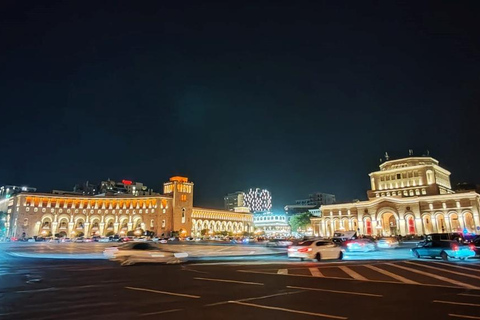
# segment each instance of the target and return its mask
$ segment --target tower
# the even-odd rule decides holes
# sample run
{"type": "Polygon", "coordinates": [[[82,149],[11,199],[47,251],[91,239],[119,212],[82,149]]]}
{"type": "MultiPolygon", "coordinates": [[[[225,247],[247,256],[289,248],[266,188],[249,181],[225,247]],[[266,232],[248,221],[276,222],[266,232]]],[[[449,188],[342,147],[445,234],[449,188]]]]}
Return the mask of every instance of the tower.
{"type": "Polygon", "coordinates": [[[171,225],[170,227],[172,231],[179,231],[179,236],[183,237],[190,235],[192,227],[192,218],[191,218],[193,206],[193,183],[188,181],[188,177],[174,176],[169,179],[169,182],[164,183],[164,195],[172,195],[172,209],[173,217],[170,219],[171,225]]]}

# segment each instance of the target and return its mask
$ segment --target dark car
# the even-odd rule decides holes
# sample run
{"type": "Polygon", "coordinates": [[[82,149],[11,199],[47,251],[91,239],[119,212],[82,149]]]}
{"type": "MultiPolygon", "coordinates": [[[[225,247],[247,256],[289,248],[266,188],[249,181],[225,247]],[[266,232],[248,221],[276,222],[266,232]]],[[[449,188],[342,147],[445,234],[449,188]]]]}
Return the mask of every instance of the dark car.
{"type": "Polygon", "coordinates": [[[417,242],[417,247],[423,247],[427,242],[432,241],[452,241],[461,242],[464,240],[462,234],[458,233],[433,233],[427,235],[424,240],[423,240],[418,243],[417,242]]]}
{"type": "Polygon", "coordinates": [[[440,257],[444,260],[448,260],[450,258],[457,258],[463,260],[475,256],[475,252],[473,249],[473,245],[466,245],[459,243],[455,241],[444,240],[436,241],[427,240],[419,247],[411,249],[412,255],[417,258],[424,257],[428,257],[435,258],[440,257]]]}

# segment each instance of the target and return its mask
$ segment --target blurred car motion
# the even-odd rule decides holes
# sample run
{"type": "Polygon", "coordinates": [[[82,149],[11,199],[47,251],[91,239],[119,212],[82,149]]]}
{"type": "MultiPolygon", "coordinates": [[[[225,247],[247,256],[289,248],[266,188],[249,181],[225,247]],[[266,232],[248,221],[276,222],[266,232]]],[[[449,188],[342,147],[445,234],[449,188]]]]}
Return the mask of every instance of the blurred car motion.
{"type": "Polygon", "coordinates": [[[184,262],[188,255],[187,253],[181,252],[177,252],[161,249],[149,243],[143,242],[132,243],[128,243],[115,247],[106,248],[103,253],[107,258],[113,261],[119,261],[122,266],[128,265],[132,265],[136,263],[160,263],[175,264],[184,262]]]}
{"type": "Polygon", "coordinates": [[[293,246],[288,246],[288,258],[300,258],[300,260],[306,259],[319,261],[323,259],[343,259],[343,252],[341,247],[332,241],[326,240],[309,240],[307,241],[302,241],[293,246]]]}

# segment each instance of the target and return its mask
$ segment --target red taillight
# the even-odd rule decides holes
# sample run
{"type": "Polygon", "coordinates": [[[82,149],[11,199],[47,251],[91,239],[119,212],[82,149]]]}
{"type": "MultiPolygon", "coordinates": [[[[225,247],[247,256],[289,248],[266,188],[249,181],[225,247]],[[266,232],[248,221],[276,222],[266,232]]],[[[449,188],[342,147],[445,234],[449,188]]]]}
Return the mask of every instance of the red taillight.
{"type": "Polygon", "coordinates": [[[453,244],[452,246],[452,250],[454,251],[458,251],[459,250],[459,246],[457,244],[453,244]]]}
{"type": "Polygon", "coordinates": [[[308,252],[312,251],[312,248],[306,247],[304,248],[302,248],[298,249],[298,252],[308,252]]]}
{"type": "Polygon", "coordinates": [[[469,247],[471,250],[475,250],[476,249],[475,245],[471,243],[470,245],[469,243],[469,247]]]}

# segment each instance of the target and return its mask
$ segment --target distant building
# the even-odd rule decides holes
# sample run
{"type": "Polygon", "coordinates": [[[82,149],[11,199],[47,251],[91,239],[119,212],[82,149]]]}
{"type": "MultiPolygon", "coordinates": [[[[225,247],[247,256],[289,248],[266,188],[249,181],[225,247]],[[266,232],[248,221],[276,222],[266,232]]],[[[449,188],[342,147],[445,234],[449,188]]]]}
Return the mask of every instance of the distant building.
{"type": "Polygon", "coordinates": [[[271,237],[284,237],[290,235],[290,226],[288,222],[288,217],[283,213],[278,213],[267,212],[263,213],[258,213],[254,214],[253,218],[253,222],[257,232],[264,232],[266,236],[271,237]]]}
{"type": "Polygon", "coordinates": [[[225,210],[234,211],[236,207],[243,207],[244,205],[244,197],[245,193],[242,191],[238,191],[236,192],[230,193],[224,196],[224,206],[225,210]]]}
{"type": "Polygon", "coordinates": [[[284,207],[285,213],[286,214],[289,216],[290,216],[307,212],[310,210],[318,209],[318,206],[312,205],[300,205],[294,204],[296,205],[287,205],[284,207]]]}
{"type": "Polygon", "coordinates": [[[308,206],[312,205],[318,207],[322,206],[320,205],[332,204],[336,202],[335,195],[326,193],[316,192],[317,193],[310,194],[308,198],[306,199],[296,200],[296,204],[299,205],[308,205],[308,206]]]}
{"type": "Polygon", "coordinates": [[[244,194],[244,206],[248,207],[252,213],[265,212],[269,212],[272,207],[272,197],[270,192],[266,189],[255,188],[255,189],[251,188],[249,191],[244,194]]]}
{"type": "Polygon", "coordinates": [[[320,209],[319,209],[321,205],[332,204],[336,202],[335,195],[325,193],[318,192],[310,194],[309,193],[309,197],[305,199],[296,200],[294,205],[286,205],[284,208],[286,214],[290,216],[293,215],[308,212],[315,216],[320,216],[321,214],[320,209]]]}
{"type": "Polygon", "coordinates": [[[119,182],[108,179],[107,181],[102,181],[100,185],[100,191],[99,193],[108,195],[113,194],[113,195],[118,194],[129,194],[134,196],[138,196],[155,195],[152,189],[148,189],[144,184],[140,182],[136,182],[129,180],[123,180],[119,182]]]}
{"type": "Polygon", "coordinates": [[[12,196],[22,192],[30,192],[28,193],[36,192],[36,188],[35,188],[24,186],[5,185],[0,187],[0,199],[6,198],[10,198],[12,196]]]}

